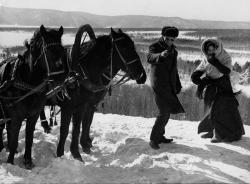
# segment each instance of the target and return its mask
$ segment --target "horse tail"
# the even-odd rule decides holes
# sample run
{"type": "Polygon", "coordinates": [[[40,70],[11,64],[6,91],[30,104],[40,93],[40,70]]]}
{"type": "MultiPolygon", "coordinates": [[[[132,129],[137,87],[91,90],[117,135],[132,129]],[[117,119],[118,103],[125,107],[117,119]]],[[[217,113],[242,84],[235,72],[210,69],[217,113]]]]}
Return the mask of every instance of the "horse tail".
{"type": "Polygon", "coordinates": [[[79,58],[81,42],[82,36],[84,32],[88,33],[89,36],[91,40],[95,40],[96,38],[95,34],[92,28],[89,24],[85,24],[85,25],[80,26],[78,29],[76,34],[74,43],[72,47],[71,53],[72,63],[73,65],[78,63],[78,58],[79,58]]]}

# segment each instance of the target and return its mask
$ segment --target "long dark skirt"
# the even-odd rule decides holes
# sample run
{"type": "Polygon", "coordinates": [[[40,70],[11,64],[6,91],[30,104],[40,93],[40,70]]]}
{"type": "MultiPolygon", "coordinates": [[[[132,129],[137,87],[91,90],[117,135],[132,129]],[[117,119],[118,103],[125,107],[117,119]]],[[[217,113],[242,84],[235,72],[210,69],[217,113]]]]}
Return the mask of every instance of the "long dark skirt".
{"type": "Polygon", "coordinates": [[[221,139],[226,139],[229,141],[236,141],[240,139],[245,133],[241,117],[238,108],[239,103],[235,97],[236,96],[230,95],[224,95],[220,94],[222,95],[216,95],[215,99],[214,100],[211,104],[211,105],[207,107],[207,112],[204,119],[201,121],[198,127],[198,133],[205,132],[212,132],[214,128],[216,132],[219,135],[221,139]]]}

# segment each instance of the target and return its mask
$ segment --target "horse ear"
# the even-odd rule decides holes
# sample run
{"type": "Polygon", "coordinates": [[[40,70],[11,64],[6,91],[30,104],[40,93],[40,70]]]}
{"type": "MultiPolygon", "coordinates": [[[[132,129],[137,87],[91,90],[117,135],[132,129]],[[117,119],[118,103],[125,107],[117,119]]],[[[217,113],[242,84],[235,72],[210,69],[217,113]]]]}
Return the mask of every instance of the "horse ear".
{"type": "Polygon", "coordinates": [[[46,31],[45,27],[43,26],[45,25],[41,25],[40,27],[40,31],[43,37],[45,35],[46,31]]]}
{"type": "Polygon", "coordinates": [[[116,33],[111,26],[111,35],[115,35],[116,33]]]}
{"type": "Polygon", "coordinates": [[[123,33],[123,32],[120,28],[118,31],[119,33],[123,33]]]}
{"type": "Polygon", "coordinates": [[[18,54],[18,59],[24,61],[24,57],[20,54],[18,54]]]}
{"type": "Polygon", "coordinates": [[[64,31],[63,27],[62,26],[60,27],[58,33],[59,31],[60,36],[62,36],[64,31]]]}
{"type": "Polygon", "coordinates": [[[30,49],[30,45],[27,39],[24,41],[25,48],[26,47],[28,49],[30,49]]]}

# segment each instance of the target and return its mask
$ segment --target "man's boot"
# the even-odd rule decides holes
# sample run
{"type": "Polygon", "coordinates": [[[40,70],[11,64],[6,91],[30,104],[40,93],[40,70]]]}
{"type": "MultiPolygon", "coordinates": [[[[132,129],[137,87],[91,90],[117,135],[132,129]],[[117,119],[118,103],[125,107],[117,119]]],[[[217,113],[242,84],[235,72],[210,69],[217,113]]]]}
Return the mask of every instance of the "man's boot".
{"type": "Polygon", "coordinates": [[[167,143],[165,144],[173,142],[173,139],[169,139],[163,136],[162,136],[160,140],[160,143],[167,143]]]}
{"type": "Polygon", "coordinates": [[[160,149],[159,144],[152,140],[149,142],[149,144],[151,148],[156,150],[160,149]]]}

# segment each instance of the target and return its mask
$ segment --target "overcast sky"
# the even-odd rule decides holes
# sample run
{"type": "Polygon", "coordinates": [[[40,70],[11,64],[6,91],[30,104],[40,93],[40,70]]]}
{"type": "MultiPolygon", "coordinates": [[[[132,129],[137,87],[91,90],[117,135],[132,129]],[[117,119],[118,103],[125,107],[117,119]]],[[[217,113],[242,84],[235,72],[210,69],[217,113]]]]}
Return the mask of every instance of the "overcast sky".
{"type": "Polygon", "coordinates": [[[66,11],[80,11],[87,12],[100,15],[145,15],[160,16],[169,17],[176,16],[188,19],[216,20],[233,21],[250,21],[250,0],[0,0],[0,5],[12,7],[33,8],[50,9],[54,9],[66,11]]]}

